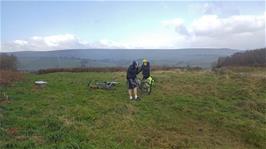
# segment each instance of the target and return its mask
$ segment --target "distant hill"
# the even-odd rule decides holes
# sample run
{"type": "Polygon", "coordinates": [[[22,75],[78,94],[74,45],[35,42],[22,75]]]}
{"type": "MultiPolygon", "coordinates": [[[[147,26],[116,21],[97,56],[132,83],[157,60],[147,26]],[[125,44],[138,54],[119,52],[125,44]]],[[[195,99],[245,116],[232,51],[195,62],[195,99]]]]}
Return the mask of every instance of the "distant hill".
{"type": "Polygon", "coordinates": [[[219,58],[217,62],[217,67],[235,66],[266,66],[266,48],[262,48],[262,49],[249,50],[247,51],[234,53],[234,54],[230,56],[224,57],[219,58]]]}
{"type": "Polygon", "coordinates": [[[66,68],[73,67],[111,67],[120,66],[124,67],[130,64],[132,60],[140,60],[146,58],[150,60],[153,65],[166,66],[197,66],[205,68],[211,67],[212,63],[216,61],[219,57],[223,57],[231,55],[234,53],[238,52],[238,50],[228,49],[218,49],[198,48],[196,49],[176,49],[172,50],[166,49],[158,49],[154,50],[148,49],[71,49],[67,50],[47,51],[33,51],[13,52],[9,53],[17,56],[19,62],[18,66],[20,70],[36,70],[40,69],[66,67],[66,68]]]}

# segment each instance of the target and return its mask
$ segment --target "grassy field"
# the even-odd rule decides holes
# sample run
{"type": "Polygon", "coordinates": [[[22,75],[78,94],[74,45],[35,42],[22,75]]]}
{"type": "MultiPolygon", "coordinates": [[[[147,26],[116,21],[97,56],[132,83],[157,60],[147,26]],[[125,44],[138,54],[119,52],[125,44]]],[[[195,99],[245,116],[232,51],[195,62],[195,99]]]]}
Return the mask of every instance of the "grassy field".
{"type": "Polygon", "coordinates": [[[125,73],[118,72],[112,73],[54,73],[41,75],[27,74],[24,80],[13,85],[7,89],[10,100],[1,100],[0,107],[0,148],[58,148],[62,149],[117,148],[125,149],[130,148],[134,149],[143,148],[169,148],[178,149],[182,148],[227,149],[264,148],[266,144],[266,69],[255,69],[247,71],[224,71],[215,73],[203,70],[199,71],[157,71],[152,73],[156,81],[153,93],[149,96],[144,96],[141,101],[129,101],[125,81],[125,73]],[[121,83],[115,89],[110,91],[89,89],[87,83],[91,80],[112,80],[113,78],[121,83]],[[43,80],[48,81],[48,85],[41,89],[33,85],[34,80],[43,80]]]}

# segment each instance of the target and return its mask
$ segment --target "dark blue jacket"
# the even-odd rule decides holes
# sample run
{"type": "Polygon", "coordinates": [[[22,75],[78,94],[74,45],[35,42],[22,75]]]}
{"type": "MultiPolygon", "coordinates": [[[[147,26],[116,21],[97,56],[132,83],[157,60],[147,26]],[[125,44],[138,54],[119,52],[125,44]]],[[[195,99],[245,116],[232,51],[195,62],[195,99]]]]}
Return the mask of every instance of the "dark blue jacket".
{"type": "Polygon", "coordinates": [[[150,75],[150,64],[148,61],[146,66],[144,65],[143,64],[140,71],[142,71],[143,79],[147,79],[150,75]]]}
{"type": "Polygon", "coordinates": [[[127,79],[135,79],[137,75],[140,71],[138,68],[139,67],[135,67],[133,64],[129,66],[127,72],[127,79]]]}

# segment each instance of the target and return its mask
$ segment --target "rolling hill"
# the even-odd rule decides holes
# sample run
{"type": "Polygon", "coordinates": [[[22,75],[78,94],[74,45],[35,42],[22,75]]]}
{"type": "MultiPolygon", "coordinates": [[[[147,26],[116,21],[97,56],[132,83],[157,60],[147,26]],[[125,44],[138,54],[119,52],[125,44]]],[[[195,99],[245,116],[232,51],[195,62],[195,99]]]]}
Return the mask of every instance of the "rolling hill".
{"type": "Polygon", "coordinates": [[[227,49],[175,49],[171,50],[163,49],[158,49],[154,50],[148,49],[71,49],[67,50],[47,51],[33,51],[13,52],[9,54],[13,54],[18,57],[19,64],[18,66],[20,70],[35,70],[48,68],[75,67],[111,67],[120,66],[124,67],[128,65],[133,60],[139,60],[143,58],[147,58],[151,61],[153,65],[166,66],[196,66],[200,67],[207,68],[211,67],[212,63],[216,61],[220,57],[228,56],[238,51],[239,50],[227,49]]]}

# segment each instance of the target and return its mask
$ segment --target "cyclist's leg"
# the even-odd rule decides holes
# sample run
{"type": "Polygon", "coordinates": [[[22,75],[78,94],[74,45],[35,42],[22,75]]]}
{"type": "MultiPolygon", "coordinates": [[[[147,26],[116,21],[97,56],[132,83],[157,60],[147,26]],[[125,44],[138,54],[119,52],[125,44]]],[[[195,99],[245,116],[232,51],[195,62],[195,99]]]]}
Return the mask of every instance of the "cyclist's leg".
{"type": "Polygon", "coordinates": [[[134,85],[132,83],[132,79],[128,79],[128,90],[129,98],[132,99],[133,99],[132,93],[133,91],[134,85]]]}
{"type": "Polygon", "coordinates": [[[132,87],[134,87],[133,90],[135,99],[138,99],[138,91],[137,93],[138,88],[138,84],[136,79],[134,79],[133,82],[134,86],[132,87]]]}

